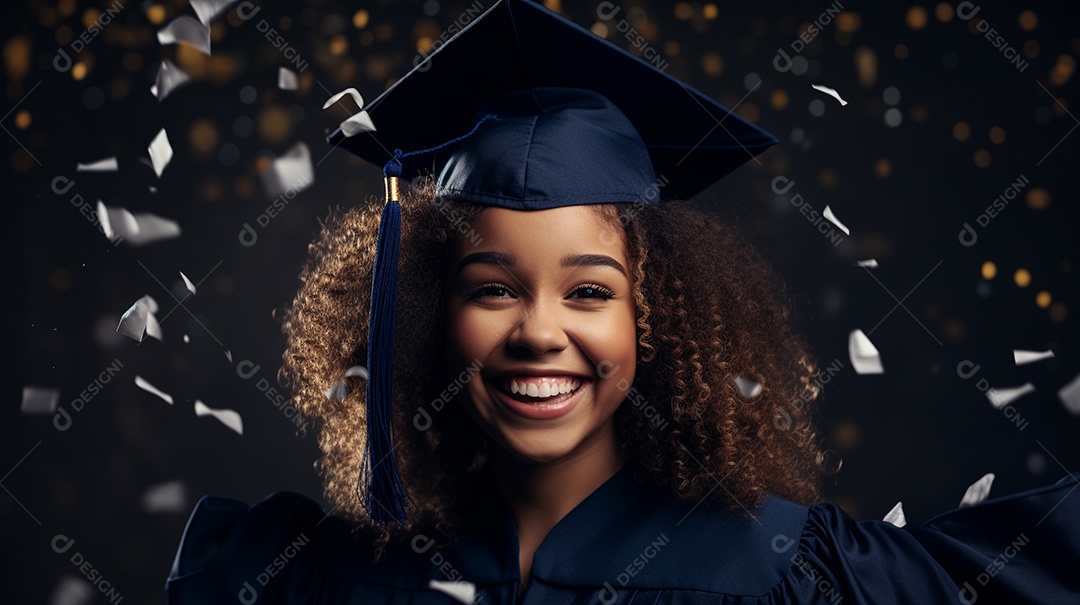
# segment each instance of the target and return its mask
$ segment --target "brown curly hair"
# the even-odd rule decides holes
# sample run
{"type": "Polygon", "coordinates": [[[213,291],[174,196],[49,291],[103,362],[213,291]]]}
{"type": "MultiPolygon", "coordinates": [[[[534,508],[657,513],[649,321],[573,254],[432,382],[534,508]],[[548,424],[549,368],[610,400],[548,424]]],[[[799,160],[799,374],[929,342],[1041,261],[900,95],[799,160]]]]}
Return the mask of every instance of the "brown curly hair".
{"type": "MultiPolygon", "coordinates": [[[[615,231],[625,233],[638,318],[639,359],[634,382],[615,416],[622,456],[638,482],[655,485],[686,501],[711,500],[747,514],[769,493],[806,505],[821,499],[821,450],[810,404],[819,394],[815,360],[802,336],[792,328],[789,306],[769,266],[735,229],[679,200],[656,204],[601,204],[594,206],[615,231]],[[749,401],[740,394],[736,376],[762,384],[760,394],[749,401]]],[[[413,418],[422,406],[437,399],[452,379],[443,365],[445,268],[457,240],[483,205],[438,199],[432,178],[425,178],[402,191],[397,319],[393,365],[394,441],[399,470],[410,495],[409,520],[403,527],[378,527],[367,518],[355,493],[366,434],[363,379],[343,377],[347,367],[366,364],[368,318],[374,253],[382,207],[381,199],[330,213],[310,247],[297,295],[282,317],[287,344],[279,377],[303,415],[320,423],[319,444],[324,455],[318,464],[327,497],[365,538],[377,560],[387,544],[400,545],[417,532],[433,529],[446,539],[460,521],[464,499],[484,465],[485,434],[458,404],[430,415],[430,428],[418,431],[413,418]],[[338,380],[351,387],[343,402],[326,396],[327,389],[338,380]]]]}

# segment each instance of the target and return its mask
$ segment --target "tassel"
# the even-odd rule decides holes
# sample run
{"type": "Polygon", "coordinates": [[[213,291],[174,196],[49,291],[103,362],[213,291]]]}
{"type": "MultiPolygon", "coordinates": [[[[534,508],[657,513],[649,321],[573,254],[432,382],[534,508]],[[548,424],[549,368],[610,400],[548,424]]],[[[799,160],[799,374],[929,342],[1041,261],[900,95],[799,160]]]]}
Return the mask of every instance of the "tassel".
{"type": "Polygon", "coordinates": [[[366,383],[367,437],[360,476],[366,480],[362,495],[358,484],[358,495],[372,521],[382,527],[391,522],[403,525],[407,518],[405,509],[410,502],[399,474],[392,439],[393,412],[392,403],[392,380],[398,258],[400,234],[400,207],[398,193],[398,181],[402,168],[400,162],[401,150],[395,150],[395,155],[384,168],[386,198],[379,229],[369,315],[368,360],[369,377],[366,383]]]}

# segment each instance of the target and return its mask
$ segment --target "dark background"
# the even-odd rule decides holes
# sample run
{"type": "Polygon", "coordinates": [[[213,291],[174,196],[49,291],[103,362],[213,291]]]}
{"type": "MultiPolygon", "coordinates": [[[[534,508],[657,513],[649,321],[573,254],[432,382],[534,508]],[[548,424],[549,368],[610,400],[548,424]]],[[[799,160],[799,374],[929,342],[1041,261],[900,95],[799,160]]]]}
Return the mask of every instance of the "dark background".
{"type": "MultiPolygon", "coordinates": [[[[154,33],[177,16],[194,14],[185,2],[129,2],[78,57],[86,69],[56,72],[52,59],[106,9],[105,3],[31,2],[5,18],[3,112],[0,154],[6,196],[4,334],[10,349],[2,376],[0,487],[2,602],[46,602],[78,568],[49,545],[61,533],[131,603],[163,603],[163,585],[188,513],[199,496],[212,492],[251,502],[274,490],[291,489],[321,499],[314,434],[301,434],[257,385],[261,377],[273,383],[284,342],[272,313],[292,300],[308,244],[330,206],[360,203],[381,188],[381,171],[327,145],[322,137],[350,112],[320,109],[330,94],[354,85],[369,102],[411,66],[417,53],[476,5],[462,2],[268,3],[252,21],[242,21],[233,5],[212,21],[212,58],[184,46],[160,47],[154,33]],[[139,247],[113,246],[70,201],[75,192],[87,200],[168,217],[182,225],[182,237],[139,247]],[[305,141],[316,164],[314,185],[297,195],[246,247],[237,238],[245,222],[254,225],[271,201],[258,175],[297,141],[305,141]],[[157,299],[164,339],[137,342],[114,333],[120,315],[145,293],[157,299]],[[19,413],[23,385],[58,387],[73,424],[59,432],[49,416],[19,413]],[[256,28],[264,17],[307,64],[296,91],[277,89],[277,68],[291,64],[256,28]],[[174,513],[148,513],[140,502],[150,486],[178,480],[187,495],[174,513]],[[162,57],[178,65],[195,80],[160,102],[148,92],[162,57]],[[138,159],[162,126],[176,153],[160,179],[138,159]],[[244,436],[193,412],[194,400],[242,414],[244,436]],[[124,366],[79,412],[70,408],[81,391],[117,360],[124,366]],[[117,156],[119,172],[76,174],[76,163],[117,156]],[[174,397],[173,406],[135,386],[136,374],[174,397]],[[76,181],[72,191],[58,196],[49,185],[58,175],[76,181]],[[237,376],[242,359],[261,366],[251,379],[237,376]],[[200,285],[187,299],[179,270],[200,285]]],[[[849,1],[804,50],[805,72],[775,70],[772,59],[834,3],[671,3],[626,1],[610,21],[599,18],[595,1],[550,6],[622,46],[632,46],[618,25],[625,19],[667,63],[666,70],[777,135],[780,144],[694,199],[747,231],[784,280],[821,365],[844,364],[825,387],[820,426],[843,463],[828,494],[857,518],[880,518],[900,499],[912,523],[957,506],[966,487],[988,471],[997,474],[992,496],[1050,483],[1080,466],[1076,418],[1064,408],[1056,392],[1080,373],[1078,330],[1076,164],[1075,67],[1080,35],[1073,10],[1040,3],[1007,6],[985,3],[970,22],[958,18],[952,4],[901,5],[849,1]],[[884,375],[856,375],[847,353],[848,333],[862,328],[882,353],[884,375]],[[789,201],[797,193],[819,213],[828,204],[852,232],[835,248],[789,201]],[[1024,428],[991,406],[978,382],[1002,388],[1032,383],[1037,391],[1012,403],[1024,428]],[[975,226],[978,215],[1021,176],[1030,182],[985,228],[975,226]],[[976,29],[983,19],[1020,53],[1022,71],[976,29]],[[1055,359],[1016,367],[1013,349],[1054,350],[1055,359]],[[968,248],[957,241],[965,221],[976,227],[979,241],[968,248]],[[777,175],[796,181],[786,195],[774,195],[769,185],[777,175]],[[962,379],[955,368],[965,359],[981,366],[975,378],[962,379]],[[845,107],[810,86],[830,85],[849,102],[845,107]],[[881,264],[870,271],[853,264],[870,257],[881,264]]]]}

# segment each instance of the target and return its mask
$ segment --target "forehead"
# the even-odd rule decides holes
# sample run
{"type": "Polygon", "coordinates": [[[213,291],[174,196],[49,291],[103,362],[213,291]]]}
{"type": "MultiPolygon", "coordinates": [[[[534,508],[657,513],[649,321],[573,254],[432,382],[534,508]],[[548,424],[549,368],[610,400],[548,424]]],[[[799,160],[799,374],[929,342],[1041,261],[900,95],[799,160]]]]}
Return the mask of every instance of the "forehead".
{"type": "Polygon", "coordinates": [[[458,257],[481,250],[494,250],[511,252],[520,257],[558,260],[563,253],[585,254],[590,253],[610,255],[625,263],[628,254],[623,229],[618,222],[605,217],[597,205],[574,205],[541,210],[516,210],[498,207],[486,207],[469,221],[469,226],[479,238],[460,237],[458,241],[457,250],[458,257]]]}

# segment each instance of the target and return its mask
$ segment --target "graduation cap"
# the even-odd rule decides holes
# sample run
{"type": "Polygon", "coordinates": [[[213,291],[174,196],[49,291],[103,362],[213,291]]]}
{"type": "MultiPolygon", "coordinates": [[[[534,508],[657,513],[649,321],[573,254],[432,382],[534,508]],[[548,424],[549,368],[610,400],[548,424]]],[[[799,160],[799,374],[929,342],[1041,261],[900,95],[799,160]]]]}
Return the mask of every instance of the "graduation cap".
{"type": "Polygon", "coordinates": [[[499,0],[417,65],[364,109],[378,130],[348,134],[339,127],[326,140],[384,168],[386,199],[380,225],[372,289],[368,344],[367,437],[357,494],[373,523],[405,523],[408,498],[397,469],[391,438],[391,388],[400,215],[397,180],[437,172],[436,196],[525,211],[594,203],[660,203],[656,188],[663,187],[665,198],[690,198],[778,141],[705,95],[650,64],[537,3],[525,0],[499,0]]]}

